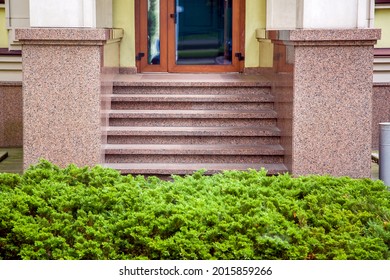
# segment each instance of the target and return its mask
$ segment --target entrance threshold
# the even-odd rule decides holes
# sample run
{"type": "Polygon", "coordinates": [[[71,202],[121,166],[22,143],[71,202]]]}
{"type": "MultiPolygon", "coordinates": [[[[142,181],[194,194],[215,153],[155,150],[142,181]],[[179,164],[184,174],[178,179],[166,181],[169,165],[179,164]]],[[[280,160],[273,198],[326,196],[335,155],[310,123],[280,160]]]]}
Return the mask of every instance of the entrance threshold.
{"type": "Polygon", "coordinates": [[[186,84],[190,83],[195,85],[198,84],[208,83],[213,84],[240,85],[244,84],[250,86],[252,85],[257,86],[261,85],[264,86],[271,86],[271,80],[264,75],[258,74],[249,74],[234,72],[230,72],[228,73],[142,73],[127,75],[129,74],[119,74],[114,77],[114,85],[124,85],[127,83],[137,83],[141,86],[151,82],[160,83],[165,85],[170,84],[184,83],[186,84]]]}

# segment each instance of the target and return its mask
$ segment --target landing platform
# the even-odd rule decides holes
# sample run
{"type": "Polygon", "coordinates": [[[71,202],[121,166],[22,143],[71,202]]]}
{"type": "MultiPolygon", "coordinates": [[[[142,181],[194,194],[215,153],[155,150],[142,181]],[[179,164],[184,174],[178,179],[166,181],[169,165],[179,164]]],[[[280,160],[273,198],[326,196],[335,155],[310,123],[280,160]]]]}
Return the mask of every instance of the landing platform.
{"type": "Polygon", "coordinates": [[[271,80],[264,75],[254,74],[230,73],[209,73],[205,74],[203,73],[199,74],[177,73],[143,73],[139,74],[129,75],[121,74],[114,76],[114,86],[125,86],[131,84],[131,85],[142,86],[152,83],[155,85],[161,84],[161,86],[168,86],[172,85],[179,86],[181,85],[186,86],[221,86],[222,83],[225,86],[271,86],[271,80]]]}

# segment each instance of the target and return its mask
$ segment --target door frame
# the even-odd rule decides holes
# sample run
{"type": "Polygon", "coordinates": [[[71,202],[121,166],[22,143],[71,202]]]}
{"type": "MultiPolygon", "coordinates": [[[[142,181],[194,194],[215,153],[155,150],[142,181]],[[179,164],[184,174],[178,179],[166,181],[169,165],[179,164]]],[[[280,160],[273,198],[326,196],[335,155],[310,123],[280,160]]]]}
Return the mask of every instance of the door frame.
{"type": "Polygon", "coordinates": [[[136,61],[137,72],[161,72],[184,73],[233,72],[243,72],[244,68],[244,60],[234,55],[237,53],[241,54],[241,58],[245,57],[245,0],[233,0],[233,23],[238,23],[232,25],[233,37],[232,65],[176,65],[175,60],[176,56],[175,49],[176,44],[175,27],[174,21],[169,15],[174,13],[175,0],[160,0],[160,65],[154,65],[148,64],[147,57],[148,57],[147,48],[147,36],[141,36],[147,33],[147,16],[142,16],[147,14],[147,0],[135,0],[135,33],[136,61]]]}

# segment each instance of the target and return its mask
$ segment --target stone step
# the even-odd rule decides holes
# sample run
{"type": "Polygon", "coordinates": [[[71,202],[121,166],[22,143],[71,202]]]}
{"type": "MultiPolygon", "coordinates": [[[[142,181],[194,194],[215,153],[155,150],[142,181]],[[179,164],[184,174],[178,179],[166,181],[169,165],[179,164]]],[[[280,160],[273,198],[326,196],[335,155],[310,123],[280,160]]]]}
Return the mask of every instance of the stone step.
{"type": "Polygon", "coordinates": [[[261,119],[249,118],[242,119],[238,118],[202,118],[189,118],[191,117],[183,118],[178,117],[172,118],[139,118],[133,117],[131,118],[111,118],[109,121],[109,125],[113,127],[116,126],[127,126],[150,127],[154,127],[158,126],[165,127],[186,127],[190,128],[203,127],[235,127],[258,126],[276,126],[276,118],[273,117],[261,119]]]}
{"type": "Polygon", "coordinates": [[[190,145],[174,145],[142,144],[107,144],[102,146],[106,154],[125,155],[243,155],[284,155],[284,149],[279,145],[263,144],[265,145],[198,145],[194,144],[190,145]]]}
{"type": "Polygon", "coordinates": [[[251,145],[274,144],[279,144],[281,138],[277,136],[240,136],[242,137],[234,136],[168,136],[117,136],[107,135],[107,143],[110,144],[174,144],[187,145],[191,144],[214,145],[219,144],[242,145],[251,145]]]}
{"type": "Polygon", "coordinates": [[[271,91],[270,85],[260,86],[260,87],[251,85],[225,86],[227,85],[219,86],[216,84],[192,83],[176,84],[170,86],[165,83],[152,83],[148,82],[143,85],[139,85],[136,83],[123,84],[114,83],[113,94],[125,94],[132,95],[130,94],[145,95],[218,95],[247,95],[251,94],[256,95],[262,95],[260,94],[270,95],[271,91]]]}
{"type": "Polygon", "coordinates": [[[252,94],[218,94],[220,95],[214,94],[215,95],[209,94],[155,94],[114,94],[110,95],[112,101],[115,102],[176,102],[196,102],[194,103],[203,102],[229,102],[231,103],[248,102],[252,103],[257,102],[274,102],[274,97],[270,94],[261,94],[256,93],[252,94]]]}
{"type": "Polygon", "coordinates": [[[107,128],[107,134],[111,136],[181,136],[252,136],[280,136],[280,129],[275,126],[258,126],[236,127],[159,127],[130,127],[120,126],[118,127],[112,126],[107,128]]]}
{"type": "Polygon", "coordinates": [[[105,162],[110,163],[179,163],[268,163],[266,164],[275,163],[283,163],[283,155],[212,155],[202,154],[198,155],[184,154],[127,154],[109,154],[109,153],[105,155],[105,162]]]}
{"type": "Polygon", "coordinates": [[[194,119],[259,119],[276,118],[277,116],[276,112],[271,109],[264,109],[260,110],[111,110],[108,112],[110,118],[124,118],[129,119],[133,118],[140,119],[187,119],[185,118],[194,119]]]}
{"type": "Polygon", "coordinates": [[[248,145],[223,145],[219,144],[209,145],[190,144],[184,145],[172,144],[168,145],[158,144],[107,144],[103,146],[107,163],[156,163],[160,162],[173,163],[247,163],[283,163],[284,149],[278,144],[248,145]]]}
{"type": "Polygon", "coordinates": [[[160,94],[156,95],[125,94],[113,94],[111,97],[111,109],[118,110],[169,110],[173,109],[178,110],[204,109],[211,110],[247,110],[272,109],[274,100],[273,96],[269,94],[259,94],[227,95],[184,95],[160,94]]]}
{"type": "Polygon", "coordinates": [[[275,99],[271,93],[271,82],[258,76],[234,75],[203,75],[161,74],[151,75],[115,76],[113,94],[104,97],[111,102],[111,110],[103,112],[109,116],[109,126],[104,132],[108,142],[104,146],[106,166],[117,169],[124,173],[152,175],[189,174],[200,169],[207,169],[209,174],[226,170],[268,169],[271,174],[284,173],[288,170],[283,163],[285,151],[279,143],[281,131],[276,127],[277,114],[274,108],[275,99]]]}
{"type": "Polygon", "coordinates": [[[121,74],[113,76],[114,86],[123,86],[127,87],[132,86],[145,87],[149,86],[170,87],[207,87],[258,87],[271,86],[272,82],[270,79],[262,75],[240,74],[242,73],[149,73],[144,74],[139,74],[133,75],[121,74]]]}
{"type": "Polygon", "coordinates": [[[207,174],[212,174],[221,172],[225,170],[237,170],[246,171],[249,169],[261,170],[263,168],[267,169],[269,175],[274,175],[288,172],[288,170],[284,164],[271,164],[259,163],[255,164],[241,163],[180,163],[107,163],[103,166],[119,170],[123,174],[134,174],[157,175],[172,175],[170,174],[182,175],[191,174],[201,169],[205,169],[207,174]]]}
{"type": "Polygon", "coordinates": [[[266,102],[259,103],[241,102],[234,103],[230,102],[135,102],[131,102],[124,101],[120,102],[111,102],[111,110],[173,110],[171,109],[180,110],[254,110],[273,109],[274,103],[266,102]]]}
{"type": "Polygon", "coordinates": [[[280,130],[276,126],[230,127],[120,127],[111,126],[106,131],[108,144],[214,144],[249,145],[275,144],[279,143],[280,130]]]}

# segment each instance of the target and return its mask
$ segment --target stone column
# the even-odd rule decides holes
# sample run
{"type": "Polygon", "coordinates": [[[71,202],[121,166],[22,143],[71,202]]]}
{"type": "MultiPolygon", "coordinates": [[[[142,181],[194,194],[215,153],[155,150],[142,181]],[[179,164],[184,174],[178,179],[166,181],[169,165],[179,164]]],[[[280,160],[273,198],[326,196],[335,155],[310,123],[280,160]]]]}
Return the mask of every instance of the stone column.
{"type": "Polygon", "coordinates": [[[275,73],[273,91],[276,96],[276,109],[279,115],[278,124],[282,131],[282,143],[287,153],[286,164],[294,175],[319,174],[328,174],[336,176],[370,177],[371,153],[371,133],[373,70],[373,46],[380,37],[380,30],[372,29],[374,13],[374,0],[331,0],[327,1],[315,0],[267,0],[267,29],[272,30],[269,35],[274,45],[274,61],[273,66],[275,73]]]}
{"type": "Polygon", "coordinates": [[[290,113],[291,122],[285,119],[284,124],[291,124],[284,129],[284,139],[290,139],[289,143],[286,147],[290,154],[287,163],[294,175],[319,174],[328,174],[336,176],[349,176],[357,178],[370,177],[371,151],[373,68],[373,46],[380,37],[380,30],[372,29],[338,29],[330,30],[320,29],[314,30],[304,30],[277,31],[271,36],[275,45],[274,68],[278,74],[275,80],[275,87],[278,100],[291,100],[277,107],[286,109],[286,104],[290,104],[290,113]],[[289,94],[278,90],[280,82],[283,75],[292,80],[289,94]]]}
{"type": "MultiPolygon", "coordinates": [[[[118,40],[114,40],[117,33],[109,29],[48,28],[16,29],[17,39],[22,43],[23,77],[24,168],[36,163],[42,157],[62,167],[72,163],[82,166],[103,163],[102,145],[105,139],[102,131],[106,122],[104,96],[111,89],[107,85],[104,78],[107,53],[116,51],[119,64],[119,45],[113,47],[111,43],[118,44],[118,40]]],[[[115,69],[115,61],[110,60],[111,69],[115,69]]]]}

